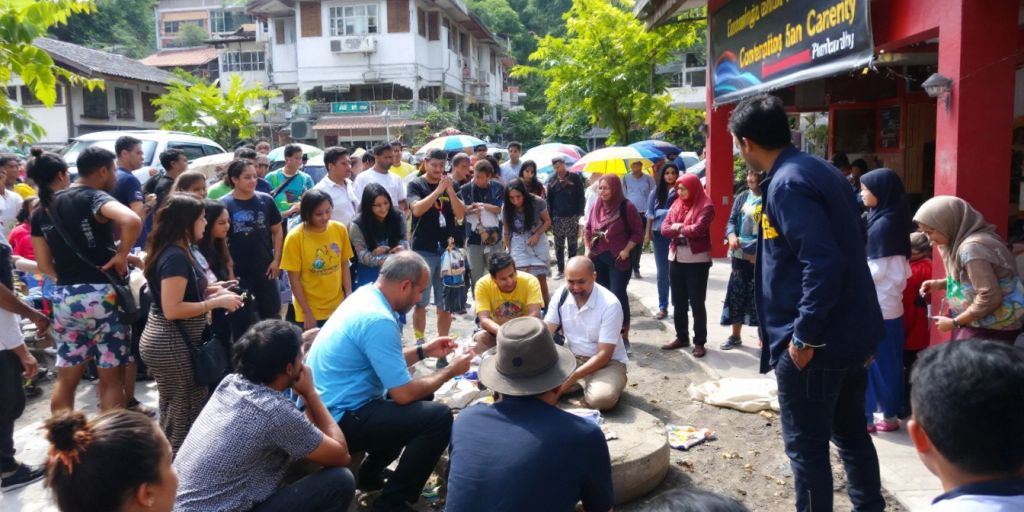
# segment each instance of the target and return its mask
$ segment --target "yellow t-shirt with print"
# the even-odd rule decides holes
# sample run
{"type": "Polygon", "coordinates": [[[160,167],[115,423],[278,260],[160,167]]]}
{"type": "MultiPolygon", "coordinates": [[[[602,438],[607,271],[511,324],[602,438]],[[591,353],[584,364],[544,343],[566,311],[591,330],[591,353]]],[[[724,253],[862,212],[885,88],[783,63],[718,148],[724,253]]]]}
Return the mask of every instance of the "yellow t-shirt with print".
{"type": "Polygon", "coordinates": [[[519,271],[516,278],[516,288],[510,293],[504,293],[499,289],[497,284],[490,275],[486,275],[477,282],[475,290],[475,312],[489,312],[492,318],[500,325],[512,319],[528,315],[528,305],[533,304],[543,306],[543,301],[539,281],[535,276],[519,271]]]}
{"type": "MultiPolygon", "coordinates": [[[[280,268],[291,273],[298,273],[307,301],[317,321],[327,319],[344,299],[343,273],[353,255],[347,229],[342,223],[331,220],[323,233],[317,233],[307,229],[304,223],[297,226],[289,232],[285,240],[280,268]]],[[[304,322],[304,313],[293,294],[293,299],[296,321],[304,322]]]]}
{"type": "Polygon", "coordinates": [[[417,170],[416,166],[406,162],[402,161],[399,165],[393,165],[390,169],[390,171],[396,174],[403,179],[410,174],[415,174],[417,170]]]}

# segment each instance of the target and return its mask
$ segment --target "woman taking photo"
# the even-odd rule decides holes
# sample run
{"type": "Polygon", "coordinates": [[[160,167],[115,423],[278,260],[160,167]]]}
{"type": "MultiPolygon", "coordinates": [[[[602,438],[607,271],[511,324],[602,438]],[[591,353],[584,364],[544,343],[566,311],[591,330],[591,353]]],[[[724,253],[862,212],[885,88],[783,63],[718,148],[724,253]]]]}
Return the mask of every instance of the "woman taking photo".
{"type": "Polygon", "coordinates": [[[677,165],[669,163],[660,168],[656,189],[650,194],[647,204],[647,239],[652,241],[656,265],[658,298],[659,309],[655,316],[656,319],[661,320],[667,317],[667,311],[670,285],[670,277],[668,255],[670,241],[662,235],[660,229],[665,217],[676,197],[675,184],[680,173],[677,165]]]}
{"type": "MultiPolygon", "coordinates": [[[[233,270],[233,264],[228,247],[227,240],[230,230],[230,218],[226,207],[222,202],[206,199],[204,203],[204,215],[207,222],[202,237],[194,244],[193,249],[197,262],[204,268],[209,283],[223,283],[230,286],[237,283],[233,270]]],[[[228,354],[232,353],[230,343],[237,339],[244,333],[243,329],[253,322],[251,318],[247,319],[239,315],[231,314],[221,309],[211,312],[211,327],[215,336],[226,343],[225,348],[228,354]]]]}
{"type": "Polygon", "coordinates": [[[60,512],[81,512],[96,511],[127,512],[143,510],[155,512],[170,512],[173,507],[178,486],[177,474],[171,464],[173,457],[168,441],[155,422],[142,413],[124,410],[112,410],[88,420],[82,412],[64,412],[45,421],[43,427],[50,445],[46,484],[50,489],[60,512]]]}
{"type": "Polygon", "coordinates": [[[349,225],[349,234],[357,259],[355,283],[353,289],[375,281],[387,257],[391,254],[408,248],[406,237],[406,227],[401,215],[391,202],[390,195],[384,187],[372,182],[363,191],[360,206],[360,212],[349,225]]]}
{"type": "Polygon", "coordinates": [[[643,241],[642,222],[635,206],[625,199],[620,178],[614,175],[606,174],[597,179],[596,197],[594,205],[590,211],[584,230],[584,243],[586,254],[595,264],[598,283],[612,291],[619,300],[623,313],[622,339],[629,351],[628,331],[630,323],[630,312],[627,291],[632,265],[631,250],[643,241]]]}
{"type": "Polygon", "coordinates": [[[231,192],[220,199],[227,207],[230,218],[230,229],[228,244],[234,266],[234,273],[239,282],[239,286],[250,293],[255,304],[245,306],[255,308],[255,315],[245,314],[241,316],[260,320],[280,317],[281,298],[278,286],[278,277],[282,251],[283,232],[281,214],[270,195],[255,190],[259,178],[253,161],[242,159],[231,161],[225,179],[231,188],[231,192]]]}
{"type": "Polygon", "coordinates": [[[286,271],[291,287],[295,320],[304,330],[322,327],[344,298],[351,294],[352,286],[349,262],[354,256],[347,229],[344,225],[331,219],[333,204],[330,196],[324,190],[312,189],[303,194],[300,204],[301,225],[290,230],[284,244],[284,253],[281,267],[286,271]]]}
{"type": "Polygon", "coordinates": [[[699,358],[706,354],[705,346],[707,339],[707,316],[705,302],[709,271],[712,263],[711,256],[710,225],[714,217],[714,207],[706,195],[699,178],[693,174],[683,174],[676,182],[677,199],[673,204],[661,227],[662,235],[671,240],[669,248],[671,292],[672,290],[676,339],[660,348],[668,350],[690,346],[690,337],[688,323],[688,313],[691,308],[694,320],[693,333],[693,356],[699,358]]]}
{"type": "Polygon", "coordinates": [[[170,195],[157,213],[154,229],[148,239],[145,275],[152,299],[152,304],[140,344],[141,356],[156,381],[159,393],[160,424],[171,443],[172,451],[176,452],[208,398],[208,388],[196,385],[191,363],[189,344],[200,344],[207,324],[207,313],[215,309],[234,311],[242,305],[241,297],[229,291],[209,287],[209,282],[193,256],[191,244],[203,236],[207,224],[203,202],[191,195],[178,193],[170,195]],[[189,336],[183,340],[182,331],[189,336]]]}
{"type": "Polygon", "coordinates": [[[952,332],[953,339],[987,339],[1013,343],[1020,331],[1024,314],[1024,290],[1011,253],[996,233],[994,226],[986,222],[982,215],[963,199],[950,196],[939,196],[926,201],[913,218],[920,228],[938,248],[946,271],[946,278],[925,281],[920,288],[920,294],[945,291],[947,307],[934,317],[935,327],[942,332],[952,332]]]}
{"type": "Polygon", "coordinates": [[[862,202],[867,209],[867,240],[866,253],[885,327],[885,336],[878,345],[873,361],[869,367],[865,407],[868,430],[885,432],[898,430],[900,425],[898,417],[903,399],[903,348],[905,343],[903,292],[911,272],[909,261],[911,255],[910,234],[914,229],[904,187],[898,175],[890,169],[883,168],[864,174],[860,180],[862,202]],[[884,420],[875,423],[874,415],[877,405],[881,405],[884,420]]]}
{"type": "Polygon", "coordinates": [[[762,202],[758,173],[748,168],[746,172],[746,183],[749,188],[736,196],[726,229],[732,267],[721,319],[721,326],[731,326],[732,332],[728,339],[719,347],[723,350],[730,350],[742,344],[741,329],[744,324],[753,327],[758,325],[755,303],[755,291],[754,276],[756,247],[759,230],[759,224],[762,202]]]}
{"type": "Polygon", "coordinates": [[[537,168],[536,163],[531,160],[526,160],[521,165],[519,172],[519,177],[523,182],[527,191],[532,194],[542,198],[546,198],[546,189],[537,177],[537,168]]]}
{"type": "Polygon", "coordinates": [[[546,232],[552,223],[545,201],[539,196],[529,193],[524,180],[516,178],[510,181],[506,188],[502,212],[505,250],[512,256],[517,270],[534,275],[539,281],[545,308],[549,300],[549,293],[546,278],[549,273],[550,252],[546,232]]]}

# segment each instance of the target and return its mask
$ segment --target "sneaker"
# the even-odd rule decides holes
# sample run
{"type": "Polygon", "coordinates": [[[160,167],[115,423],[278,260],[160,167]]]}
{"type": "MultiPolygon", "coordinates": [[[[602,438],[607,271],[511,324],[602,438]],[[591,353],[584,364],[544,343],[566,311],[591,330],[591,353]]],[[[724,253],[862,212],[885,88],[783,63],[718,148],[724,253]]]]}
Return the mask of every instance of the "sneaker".
{"type": "Polygon", "coordinates": [[[40,480],[45,476],[46,471],[45,467],[32,467],[21,463],[16,469],[8,473],[4,473],[0,479],[0,491],[6,492],[12,490],[18,489],[40,480]]]}
{"type": "Polygon", "coordinates": [[[639,271],[640,270],[634,270],[633,273],[633,278],[636,279],[642,279],[641,275],[639,271]]]}
{"type": "Polygon", "coordinates": [[[720,350],[730,350],[738,346],[742,345],[742,341],[740,337],[736,336],[730,336],[725,342],[720,345],[720,350]]]}

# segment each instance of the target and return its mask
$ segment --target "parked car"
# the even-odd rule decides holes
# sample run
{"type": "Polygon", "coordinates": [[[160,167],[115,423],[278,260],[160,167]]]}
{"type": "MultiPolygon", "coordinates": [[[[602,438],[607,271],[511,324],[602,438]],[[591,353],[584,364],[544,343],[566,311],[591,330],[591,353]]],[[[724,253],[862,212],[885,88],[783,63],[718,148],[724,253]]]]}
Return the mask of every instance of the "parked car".
{"type": "Polygon", "coordinates": [[[701,161],[697,153],[693,152],[684,152],[678,155],[677,160],[681,160],[683,165],[682,166],[683,168],[688,169],[693,166],[697,164],[701,161]]]}
{"type": "Polygon", "coordinates": [[[103,131],[90,133],[72,139],[67,147],[63,150],[62,155],[67,162],[73,180],[78,178],[76,162],[79,153],[88,147],[96,145],[114,152],[115,141],[122,136],[129,135],[141,140],[143,153],[143,167],[132,173],[144,184],[151,176],[150,168],[163,170],[158,156],[165,150],[174,148],[182,150],[190,161],[200,157],[226,152],[220,145],[209,139],[180,132],[160,130],[135,130],[133,131],[103,131]]]}

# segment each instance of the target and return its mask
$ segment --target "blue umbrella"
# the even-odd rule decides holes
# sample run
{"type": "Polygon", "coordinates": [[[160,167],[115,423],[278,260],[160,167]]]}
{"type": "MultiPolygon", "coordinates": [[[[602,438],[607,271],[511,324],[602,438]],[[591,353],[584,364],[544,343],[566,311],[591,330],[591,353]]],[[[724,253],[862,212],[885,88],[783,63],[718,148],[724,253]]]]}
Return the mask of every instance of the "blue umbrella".
{"type": "Polygon", "coordinates": [[[652,153],[656,152],[661,157],[666,157],[670,154],[678,154],[682,153],[682,149],[665,141],[657,140],[646,140],[630,144],[630,147],[634,147],[640,149],[642,153],[652,153]]]}

